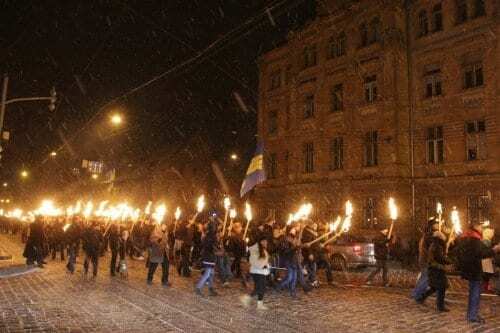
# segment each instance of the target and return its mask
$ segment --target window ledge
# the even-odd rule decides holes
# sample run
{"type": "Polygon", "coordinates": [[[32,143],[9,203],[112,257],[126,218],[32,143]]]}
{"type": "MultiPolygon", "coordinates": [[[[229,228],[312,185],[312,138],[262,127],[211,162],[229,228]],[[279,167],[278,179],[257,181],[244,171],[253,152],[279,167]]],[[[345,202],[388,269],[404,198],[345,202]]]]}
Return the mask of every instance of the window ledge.
{"type": "Polygon", "coordinates": [[[378,108],[378,103],[376,100],[375,102],[363,104],[360,108],[360,114],[363,115],[367,115],[376,113],[378,108]]]}

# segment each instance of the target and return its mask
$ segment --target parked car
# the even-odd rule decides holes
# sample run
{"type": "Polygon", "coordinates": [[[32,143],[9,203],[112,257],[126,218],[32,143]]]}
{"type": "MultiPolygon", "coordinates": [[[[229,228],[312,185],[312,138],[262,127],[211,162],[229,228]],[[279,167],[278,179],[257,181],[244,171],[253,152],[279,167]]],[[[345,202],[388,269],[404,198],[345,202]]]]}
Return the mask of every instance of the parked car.
{"type": "Polygon", "coordinates": [[[335,270],[344,270],[350,268],[356,268],[360,267],[373,266],[376,262],[374,254],[374,243],[363,237],[358,237],[350,235],[344,235],[335,242],[329,249],[330,259],[335,270]]]}

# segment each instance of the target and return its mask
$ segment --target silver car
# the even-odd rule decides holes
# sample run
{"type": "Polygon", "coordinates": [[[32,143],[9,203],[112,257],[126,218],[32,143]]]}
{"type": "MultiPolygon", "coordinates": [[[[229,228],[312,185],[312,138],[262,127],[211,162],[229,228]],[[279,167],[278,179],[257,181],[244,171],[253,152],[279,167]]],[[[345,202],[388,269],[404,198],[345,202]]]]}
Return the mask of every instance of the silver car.
{"type": "Polygon", "coordinates": [[[354,268],[372,266],[376,264],[374,249],[374,243],[362,237],[357,237],[349,235],[345,235],[337,240],[335,243],[330,246],[328,250],[332,264],[334,269],[339,270],[345,270],[350,268],[354,268]]]}

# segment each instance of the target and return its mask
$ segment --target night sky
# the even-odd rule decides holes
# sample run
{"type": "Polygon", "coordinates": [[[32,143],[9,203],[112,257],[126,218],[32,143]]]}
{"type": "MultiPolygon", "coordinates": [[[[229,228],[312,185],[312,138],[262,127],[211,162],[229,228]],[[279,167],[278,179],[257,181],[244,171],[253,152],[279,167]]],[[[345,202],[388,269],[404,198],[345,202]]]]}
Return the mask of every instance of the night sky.
{"type": "Polygon", "coordinates": [[[288,31],[298,28],[314,16],[314,0],[280,1],[262,0],[242,1],[203,0],[135,1],[35,1],[5,0],[1,3],[0,55],[1,73],[9,73],[9,98],[21,96],[46,96],[53,85],[59,96],[56,112],[50,112],[45,102],[26,103],[8,106],[4,128],[11,131],[11,140],[5,146],[2,158],[2,179],[13,183],[21,167],[29,169],[39,181],[63,185],[72,180],[66,176],[72,167],[80,165],[82,159],[102,159],[117,164],[125,162],[139,167],[181,146],[196,136],[206,142],[215,158],[222,161],[233,151],[241,154],[243,170],[255,147],[258,74],[257,60],[260,55],[283,42],[288,31]],[[113,110],[121,110],[126,119],[125,127],[114,132],[109,128],[108,117],[113,110]],[[56,160],[47,158],[53,149],[59,152],[56,160]]]}

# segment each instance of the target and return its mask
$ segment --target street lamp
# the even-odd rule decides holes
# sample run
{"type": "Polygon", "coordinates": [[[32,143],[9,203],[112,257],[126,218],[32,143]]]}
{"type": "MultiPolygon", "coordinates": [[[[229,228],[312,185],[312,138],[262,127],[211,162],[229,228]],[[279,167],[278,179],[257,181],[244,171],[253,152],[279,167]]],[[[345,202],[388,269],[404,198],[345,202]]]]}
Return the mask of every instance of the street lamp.
{"type": "Polygon", "coordinates": [[[56,157],[57,156],[57,152],[56,151],[52,151],[50,154],[51,157],[56,157]]]}
{"type": "Polygon", "coordinates": [[[122,116],[119,114],[113,114],[110,119],[112,125],[114,126],[118,126],[122,124],[123,120],[122,116]]]}
{"type": "Polygon", "coordinates": [[[91,178],[94,180],[97,180],[99,177],[99,175],[97,174],[92,174],[91,178]]]}
{"type": "Polygon", "coordinates": [[[230,155],[230,159],[234,161],[238,160],[238,155],[234,153],[230,155]]]}
{"type": "Polygon", "coordinates": [[[3,187],[8,187],[8,183],[6,182],[4,182],[3,185],[3,187]]]}
{"type": "Polygon", "coordinates": [[[23,178],[27,178],[29,175],[28,171],[24,170],[23,169],[20,173],[20,176],[23,178]]]}

